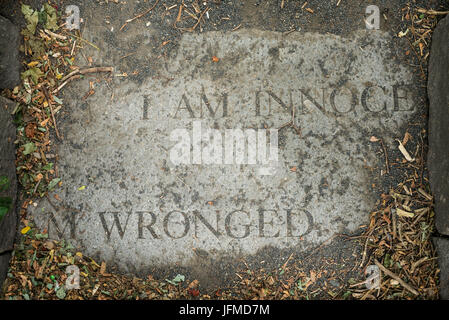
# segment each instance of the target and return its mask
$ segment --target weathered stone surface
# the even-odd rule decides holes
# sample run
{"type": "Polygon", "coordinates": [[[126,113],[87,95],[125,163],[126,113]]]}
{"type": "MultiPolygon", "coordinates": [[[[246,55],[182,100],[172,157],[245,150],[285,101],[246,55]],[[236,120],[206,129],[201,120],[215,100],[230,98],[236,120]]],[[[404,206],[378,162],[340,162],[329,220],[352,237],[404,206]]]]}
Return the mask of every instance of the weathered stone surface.
{"type": "Polygon", "coordinates": [[[12,122],[11,111],[15,108],[15,103],[12,102],[0,96],[0,176],[5,176],[8,178],[10,186],[8,190],[4,191],[0,191],[0,197],[8,197],[12,199],[12,209],[0,221],[0,288],[6,275],[16,232],[17,218],[15,207],[17,189],[15,161],[15,153],[14,142],[16,134],[16,128],[12,122]]]}
{"type": "Polygon", "coordinates": [[[12,88],[20,83],[20,70],[19,49],[20,37],[19,28],[13,24],[7,19],[1,16],[0,17],[0,89],[8,88],[12,88]]]}
{"type": "Polygon", "coordinates": [[[439,295],[440,293],[440,298],[445,300],[449,300],[449,239],[443,238],[438,238],[434,237],[433,240],[434,245],[435,245],[438,257],[438,263],[440,270],[439,278],[440,284],[440,288],[439,295]]]}
{"type": "Polygon", "coordinates": [[[449,235],[449,16],[438,22],[438,25],[433,34],[429,68],[428,84],[429,106],[429,143],[428,166],[430,179],[430,183],[435,200],[436,228],[442,234],[449,235]]]}
{"type": "MultiPolygon", "coordinates": [[[[407,66],[393,62],[389,44],[392,35],[384,32],[355,32],[347,37],[309,33],[291,33],[286,39],[281,33],[241,30],[232,33],[208,32],[200,35],[184,34],[175,55],[171,56],[158,77],[147,76],[138,83],[119,77],[114,78],[112,95],[109,85],[97,84],[94,95],[85,102],[79,93],[82,87],[72,87],[65,95],[66,118],[58,123],[65,139],[57,145],[59,154],[58,170],[63,186],[55,191],[61,200],[51,204],[44,198],[29,208],[38,226],[49,231],[50,237],[70,239],[89,253],[129,271],[172,265],[189,266],[197,255],[219,258],[225,256],[233,258],[253,254],[268,246],[304,250],[314,247],[338,232],[350,232],[368,221],[368,213],[375,204],[370,169],[377,161],[378,146],[369,142],[370,137],[380,132],[388,147],[395,148],[394,139],[402,134],[401,129],[416,111],[412,75],[407,66]],[[230,159],[226,159],[226,132],[233,129],[253,129],[268,139],[260,144],[245,144],[242,148],[244,156],[240,159],[237,150],[232,149],[230,159]],[[267,163],[247,157],[248,150],[259,151],[274,141],[278,142],[278,160],[267,163]],[[195,143],[198,127],[222,138],[221,144],[207,155],[208,142],[195,143]],[[295,123],[301,133],[284,124],[292,118],[293,109],[295,123]],[[186,133],[186,149],[181,143],[182,133],[186,133]],[[278,128],[278,139],[269,135],[278,128]]],[[[150,45],[150,31],[141,30],[141,46],[150,45]]],[[[96,50],[94,60],[102,62],[101,52],[96,50]]]]}

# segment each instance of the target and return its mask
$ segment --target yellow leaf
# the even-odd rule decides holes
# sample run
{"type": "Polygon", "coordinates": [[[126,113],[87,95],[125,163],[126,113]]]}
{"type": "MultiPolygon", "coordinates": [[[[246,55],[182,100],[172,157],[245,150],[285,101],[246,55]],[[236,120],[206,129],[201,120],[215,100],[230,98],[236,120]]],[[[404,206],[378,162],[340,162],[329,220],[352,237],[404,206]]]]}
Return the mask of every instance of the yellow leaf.
{"type": "Polygon", "coordinates": [[[21,231],[22,234],[26,234],[31,228],[29,226],[25,226],[27,227],[24,227],[21,231]]]}
{"type": "Polygon", "coordinates": [[[83,185],[84,186],[79,187],[78,190],[81,191],[85,189],[87,187],[83,185]]]}
{"type": "Polygon", "coordinates": [[[27,64],[28,67],[33,67],[39,64],[39,62],[37,61],[33,61],[27,64]]]}
{"type": "Polygon", "coordinates": [[[80,258],[83,258],[83,256],[81,252],[77,252],[76,255],[77,256],[80,258]]]}

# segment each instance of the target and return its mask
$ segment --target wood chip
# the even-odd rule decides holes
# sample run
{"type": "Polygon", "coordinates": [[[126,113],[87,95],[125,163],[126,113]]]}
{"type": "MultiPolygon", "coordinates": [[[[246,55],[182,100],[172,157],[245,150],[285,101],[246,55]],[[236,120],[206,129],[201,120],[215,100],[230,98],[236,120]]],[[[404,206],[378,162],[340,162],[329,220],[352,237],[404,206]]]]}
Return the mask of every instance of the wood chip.
{"type": "Polygon", "coordinates": [[[399,208],[396,208],[396,212],[398,216],[403,217],[409,218],[413,218],[415,215],[414,213],[403,210],[399,208]]]}
{"type": "Polygon", "coordinates": [[[399,146],[398,147],[401,152],[407,161],[411,162],[415,161],[415,158],[412,158],[400,140],[396,139],[396,140],[399,144],[399,146]]]}

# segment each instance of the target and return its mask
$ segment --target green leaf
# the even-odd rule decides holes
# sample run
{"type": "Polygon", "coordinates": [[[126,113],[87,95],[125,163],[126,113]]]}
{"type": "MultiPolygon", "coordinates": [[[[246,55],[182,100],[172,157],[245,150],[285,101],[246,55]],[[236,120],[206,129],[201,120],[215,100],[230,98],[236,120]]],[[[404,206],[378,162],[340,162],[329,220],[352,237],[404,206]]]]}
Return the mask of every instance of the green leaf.
{"type": "Polygon", "coordinates": [[[60,287],[56,292],[56,296],[60,299],[64,299],[66,297],[66,293],[63,287],[60,287]]]}
{"type": "Polygon", "coordinates": [[[352,296],[352,292],[350,291],[346,291],[343,295],[343,299],[345,299],[345,300],[351,297],[352,296]]]}
{"type": "Polygon", "coordinates": [[[166,279],[167,282],[171,284],[176,285],[179,283],[184,281],[185,280],[185,276],[180,274],[177,274],[175,278],[171,280],[166,279]]]}
{"type": "Polygon", "coordinates": [[[44,76],[44,73],[38,68],[34,67],[27,70],[21,74],[22,79],[27,79],[25,78],[31,77],[32,80],[34,84],[38,84],[39,77],[40,78],[44,76]]]}
{"type": "Polygon", "coordinates": [[[58,178],[53,178],[55,179],[52,179],[48,185],[48,190],[52,190],[59,182],[62,179],[58,178]]]}
{"type": "Polygon", "coordinates": [[[27,22],[27,29],[33,36],[34,34],[39,20],[39,16],[38,12],[33,10],[30,6],[22,4],[21,9],[22,12],[27,22]]]}
{"type": "Polygon", "coordinates": [[[35,144],[31,142],[29,143],[28,143],[24,145],[23,144],[24,149],[23,154],[25,155],[29,155],[29,154],[34,152],[37,149],[35,145],[33,145],[35,144]]]}
{"type": "Polygon", "coordinates": [[[42,170],[51,170],[52,169],[54,164],[50,162],[42,168],[44,169],[42,170]]]}
{"type": "Polygon", "coordinates": [[[36,234],[35,236],[36,240],[48,239],[48,234],[36,234]]]}
{"type": "Polygon", "coordinates": [[[42,24],[45,24],[47,20],[47,15],[43,9],[42,7],[41,11],[38,12],[38,22],[42,24]]]}
{"type": "Polygon", "coordinates": [[[50,4],[46,3],[45,2],[44,7],[45,11],[47,15],[46,19],[45,28],[48,29],[55,31],[59,28],[57,24],[57,16],[56,9],[51,6],[50,4]]]}
{"type": "Polygon", "coordinates": [[[56,96],[53,96],[54,101],[61,105],[63,104],[63,101],[56,96]]]}
{"type": "Polygon", "coordinates": [[[384,265],[386,268],[390,268],[390,267],[392,264],[391,258],[390,254],[387,253],[385,256],[384,261],[384,265]]]}

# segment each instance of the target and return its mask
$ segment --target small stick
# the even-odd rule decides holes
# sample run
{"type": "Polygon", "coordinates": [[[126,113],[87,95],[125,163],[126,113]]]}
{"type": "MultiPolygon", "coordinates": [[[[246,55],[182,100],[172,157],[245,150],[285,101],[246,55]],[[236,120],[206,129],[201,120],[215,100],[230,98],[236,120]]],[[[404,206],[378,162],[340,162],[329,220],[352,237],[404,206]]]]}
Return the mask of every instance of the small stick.
{"type": "Polygon", "coordinates": [[[374,260],[375,264],[387,275],[399,282],[404,288],[408,290],[415,295],[419,295],[419,293],[411,286],[404,281],[398,276],[397,275],[386,268],[378,261],[375,258],[374,260]]]}
{"type": "Polygon", "coordinates": [[[133,18],[126,20],[125,22],[120,29],[120,31],[129,23],[144,16],[153,10],[159,2],[159,0],[156,0],[155,4],[144,12],[138,15],[133,18]]]}
{"type": "Polygon", "coordinates": [[[297,30],[294,28],[290,30],[283,33],[283,36],[289,35],[291,33],[297,30]]]}
{"type": "Polygon", "coordinates": [[[382,139],[380,139],[380,142],[384,152],[385,159],[386,171],[388,175],[390,173],[389,168],[389,164],[388,155],[384,144],[382,139]]]}
{"type": "Polygon", "coordinates": [[[432,15],[444,15],[449,14],[449,11],[441,11],[431,10],[433,9],[427,10],[422,8],[418,8],[417,11],[417,12],[432,15]]]}
{"type": "Polygon", "coordinates": [[[63,140],[62,139],[59,133],[56,122],[52,105],[52,103],[49,96],[47,89],[43,86],[42,88],[44,92],[44,94],[49,105],[53,122],[55,129],[56,134],[59,139],[59,140],[63,140]]]}
{"type": "Polygon", "coordinates": [[[177,17],[174,23],[173,22],[173,27],[175,28],[179,28],[176,26],[177,22],[181,21],[182,12],[184,5],[182,2],[179,8],[177,17]]]}
{"type": "Polygon", "coordinates": [[[75,47],[77,40],[75,40],[73,44],[71,52],[71,56],[73,56],[75,48],[75,47]]]}
{"type": "Polygon", "coordinates": [[[73,36],[80,40],[85,42],[96,49],[100,51],[100,48],[95,45],[87,40],[82,38],[78,36],[73,34],[72,36],[73,36]]]}
{"type": "Polygon", "coordinates": [[[75,79],[81,78],[80,77],[80,75],[87,74],[87,73],[106,72],[113,72],[113,67],[93,67],[91,68],[81,69],[77,69],[73,71],[64,77],[62,79],[63,83],[54,90],[51,92],[54,94],[58,92],[69,82],[75,79]]]}
{"type": "Polygon", "coordinates": [[[362,267],[364,263],[366,258],[367,252],[368,243],[371,237],[371,235],[373,231],[372,229],[366,239],[364,247],[364,250],[362,255],[362,259],[359,267],[361,268],[362,267]]]}
{"type": "Polygon", "coordinates": [[[42,180],[39,180],[36,185],[33,191],[33,194],[36,193],[37,189],[39,185],[42,180]]]}
{"type": "Polygon", "coordinates": [[[66,40],[67,38],[66,36],[60,35],[53,32],[49,30],[45,29],[44,30],[45,32],[50,35],[54,37],[55,38],[62,40],[66,40]]]}
{"type": "Polygon", "coordinates": [[[291,259],[293,255],[293,253],[291,253],[291,254],[288,258],[286,262],[285,262],[281,268],[283,270],[284,270],[288,263],[291,259]]]}
{"type": "Polygon", "coordinates": [[[79,79],[81,76],[78,74],[75,75],[69,78],[59,86],[59,87],[52,91],[53,94],[55,94],[61,90],[67,83],[75,79],[79,79]]]}
{"type": "Polygon", "coordinates": [[[205,9],[200,15],[197,22],[196,21],[195,25],[190,28],[177,28],[182,31],[193,32],[199,24],[201,21],[205,13],[209,11],[210,9],[209,7],[205,9]]]}
{"type": "Polygon", "coordinates": [[[237,25],[239,26],[234,27],[231,31],[235,31],[239,29],[241,26],[241,24],[237,25]]]}
{"type": "Polygon", "coordinates": [[[93,67],[91,68],[83,69],[79,70],[79,73],[82,74],[90,73],[103,72],[113,72],[113,67],[93,67]]]}
{"type": "Polygon", "coordinates": [[[61,79],[61,82],[64,82],[66,80],[79,72],[79,69],[77,69],[73,71],[68,74],[61,79]]]}

